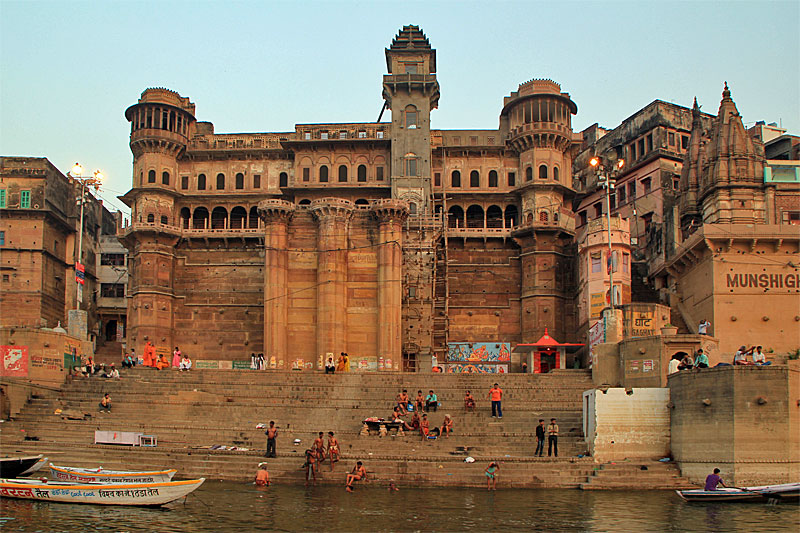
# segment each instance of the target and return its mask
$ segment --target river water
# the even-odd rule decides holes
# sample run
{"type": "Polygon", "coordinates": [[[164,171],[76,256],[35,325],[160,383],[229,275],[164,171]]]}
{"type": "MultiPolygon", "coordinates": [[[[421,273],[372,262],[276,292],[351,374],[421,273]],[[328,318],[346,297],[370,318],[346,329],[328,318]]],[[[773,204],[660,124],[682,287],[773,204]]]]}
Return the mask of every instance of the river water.
{"type": "Polygon", "coordinates": [[[0,528],[4,531],[48,532],[59,531],[108,531],[207,532],[250,531],[481,531],[653,531],[797,531],[800,526],[800,508],[796,505],[684,503],[673,491],[588,491],[557,489],[499,489],[495,492],[477,489],[401,489],[396,493],[374,486],[358,487],[354,493],[348,493],[341,487],[324,486],[309,488],[290,486],[257,487],[237,483],[208,481],[184,502],[176,502],[159,509],[63,504],[1,499],[0,528]]]}

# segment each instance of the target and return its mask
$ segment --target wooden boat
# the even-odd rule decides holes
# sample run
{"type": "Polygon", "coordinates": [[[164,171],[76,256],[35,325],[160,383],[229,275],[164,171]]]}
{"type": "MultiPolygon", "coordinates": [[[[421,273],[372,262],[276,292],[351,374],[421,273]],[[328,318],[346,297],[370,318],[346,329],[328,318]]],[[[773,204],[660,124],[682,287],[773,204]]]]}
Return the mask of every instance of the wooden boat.
{"type": "Polygon", "coordinates": [[[182,498],[195,490],[204,482],[205,478],[195,480],[175,481],[159,483],[87,483],[81,484],[72,482],[19,479],[0,479],[0,497],[5,498],[26,499],[40,501],[110,505],[141,506],[159,506],[182,498]]]}
{"type": "Polygon", "coordinates": [[[789,483],[785,484],[737,488],[730,487],[709,491],[701,489],[676,491],[680,497],[689,502],[764,502],[772,499],[784,501],[800,501],[800,483],[789,483]]]}
{"type": "Polygon", "coordinates": [[[58,480],[82,483],[98,482],[109,483],[152,483],[167,482],[171,481],[177,470],[173,469],[157,471],[122,471],[106,470],[101,467],[95,469],[91,469],[62,466],[56,466],[51,463],[49,467],[52,477],[58,480]]]}
{"type": "Polygon", "coordinates": [[[27,476],[31,474],[40,470],[47,463],[48,459],[47,457],[43,457],[33,465],[33,466],[19,474],[18,477],[22,477],[27,476]]]}
{"type": "Polygon", "coordinates": [[[41,454],[36,456],[26,456],[8,457],[0,458],[0,478],[15,478],[23,475],[27,475],[36,471],[44,465],[47,459],[41,454]]]}

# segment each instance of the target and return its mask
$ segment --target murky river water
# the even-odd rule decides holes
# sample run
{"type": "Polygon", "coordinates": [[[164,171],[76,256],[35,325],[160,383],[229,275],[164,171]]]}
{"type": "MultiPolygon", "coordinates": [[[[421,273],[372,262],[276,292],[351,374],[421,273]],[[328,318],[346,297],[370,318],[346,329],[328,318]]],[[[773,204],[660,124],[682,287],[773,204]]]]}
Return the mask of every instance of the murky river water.
{"type": "Polygon", "coordinates": [[[403,489],[393,493],[378,487],[360,487],[350,495],[340,487],[320,487],[312,488],[277,486],[263,488],[233,483],[207,482],[184,502],[177,502],[160,509],[119,508],[84,505],[54,504],[16,500],[0,500],[0,528],[4,531],[150,531],[167,532],[290,531],[587,531],[797,531],[800,526],[800,509],[797,505],[735,504],[686,504],[672,491],[598,492],[571,490],[499,490],[492,492],[476,489],[403,489]]]}

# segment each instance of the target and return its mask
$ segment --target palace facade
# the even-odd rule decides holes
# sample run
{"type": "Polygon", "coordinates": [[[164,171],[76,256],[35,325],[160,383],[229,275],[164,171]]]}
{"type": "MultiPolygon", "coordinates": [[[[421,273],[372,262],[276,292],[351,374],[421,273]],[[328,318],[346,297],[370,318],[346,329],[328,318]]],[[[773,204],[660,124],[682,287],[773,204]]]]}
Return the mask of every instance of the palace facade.
{"type": "MultiPolygon", "coordinates": [[[[404,26],[385,51],[387,70],[382,79],[382,94],[391,122],[299,124],[290,132],[217,134],[212,123],[197,121],[195,104],[171,89],[149,88],[125,113],[131,124],[130,145],[134,157],[132,189],[121,199],[131,208],[132,220],[117,231],[129,254],[128,345],[139,350],[148,340],[167,353],[176,345],[197,359],[238,360],[263,351],[271,368],[320,369],[326,357],[345,351],[371,369],[416,370],[447,361],[448,346],[458,343],[533,343],[546,332],[561,342],[583,343],[590,313],[579,316],[579,299],[593,290],[580,277],[602,249],[602,234],[589,222],[604,215],[587,197],[597,190],[572,169],[577,156],[602,140],[600,133],[573,133],[571,119],[578,107],[556,81],[535,79],[523,83],[500,102],[498,129],[433,130],[429,119],[440,98],[435,50],[417,26],[404,26]]],[[[690,109],[664,106],[682,124],[662,131],[676,185],[689,147],[679,144],[690,135],[690,109]]],[[[630,252],[630,236],[646,235],[634,221],[616,221],[615,228],[626,228],[612,239],[630,252]]],[[[661,137],[651,137],[638,146],[660,148],[661,137]]],[[[621,290],[624,305],[634,299],[629,286],[621,290]]],[[[668,300],[667,293],[650,288],[656,299],[668,300]]],[[[656,202],[658,222],[662,220],[662,202],[656,202]]]]}

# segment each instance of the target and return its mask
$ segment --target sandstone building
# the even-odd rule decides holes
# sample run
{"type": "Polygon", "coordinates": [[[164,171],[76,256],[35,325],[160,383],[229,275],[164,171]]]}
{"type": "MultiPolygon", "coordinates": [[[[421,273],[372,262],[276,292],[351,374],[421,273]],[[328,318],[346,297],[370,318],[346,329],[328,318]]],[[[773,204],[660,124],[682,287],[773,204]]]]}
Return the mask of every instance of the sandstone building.
{"type": "MultiPolygon", "coordinates": [[[[59,322],[66,328],[69,310],[77,309],[75,264],[77,259],[79,217],[80,209],[75,200],[80,197],[80,187],[61,173],[46,158],[24,157],[0,157],[0,276],[0,325],[14,327],[55,328],[59,322]]],[[[84,208],[83,262],[85,266],[85,281],[80,309],[87,312],[88,331],[93,338],[97,330],[97,292],[99,288],[97,277],[96,258],[103,215],[110,216],[100,201],[87,192],[84,208]]]]}
{"type": "MultiPolygon", "coordinates": [[[[589,222],[603,213],[597,209],[594,188],[583,172],[594,144],[603,142],[602,128],[574,133],[570,122],[578,107],[556,81],[535,79],[523,83],[500,104],[498,129],[432,130],[430,116],[439,103],[436,53],[418,26],[404,26],[386,50],[387,71],[382,80],[382,94],[391,122],[299,124],[290,132],[217,134],[212,123],[197,121],[195,103],[171,90],[150,88],[125,113],[131,124],[130,145],[134,157],[132,189],[121,198],[132,210],[131,224],[118,229],[120,238],[129,252],[129,345],[138,349],[149,340],[166,352],[176,345],[199,359],[242,360],[252,352],[264,352],[272,368],[320,368],[326,356],[348,351],[360,367],[393,370],[425,369],[448,360],[448,346],[463,342],[495,346],[534,342],[546,332],[561,342],[584,342],[592,302],[580,306],[577,299],[602,291],[602,279],[580,279],[606,238],[589,222]]],[[[616,209],[619,246],[632,254],[621,302],[636,301],[638,292],[656,301],[667,301],[670,282],[637,289],[643,275],[633,275],[634,263],[657,276],[669,253],[662,249],[658,264],[649,265],[651,223],[677,228],[677,206],[667,205],[651,190],[681,188],[681,161],[690,149],[690,134],[694,129],[690,110],[658,101],[641,112],[642,120],[607,138],[609,147],[632,161],[627,179],[635,186],[629,197],[648,206],[642,216],[616,209]]],[[[708,209],[724,211],[722,192],[709,196],[708,209]]],[[[699,127],[710,127],[713,116],[698,114],[699,127]]],[[[683,235],[670,241],[675,248],[683,235]]]]}

